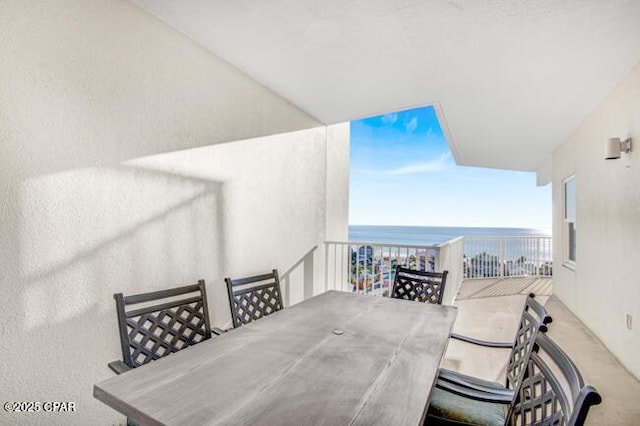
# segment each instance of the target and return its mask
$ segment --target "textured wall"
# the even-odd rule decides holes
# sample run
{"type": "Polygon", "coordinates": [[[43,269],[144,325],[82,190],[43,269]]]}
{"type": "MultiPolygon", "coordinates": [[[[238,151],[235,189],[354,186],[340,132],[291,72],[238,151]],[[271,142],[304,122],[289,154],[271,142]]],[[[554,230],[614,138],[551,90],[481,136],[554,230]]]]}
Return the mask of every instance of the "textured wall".
{"type": "Polygon", "coordinates": [[[627,75],[583,124],[554,152],[553,171],[554,241],[554,292],[607,346],[614,354],[636,377],[640,378],[640,282],[637,271],[640,261],[640,62],[627,75]],[[563,191],[562,180],[575,173],[577,209],[576,215],[577,237],[577,260],[575,270],[562,266],[564,242],[563,227],[563,191]],[[608,137],[633,138],[634,151],[618,160],[604,160],[604,142],[608,137]],[[633,329],[626,329],[626,314],[633,315],[633,329]]]}
{"type": "MultiPolygon", "coordinates": [[[[347,185],[327,189],[327,157],[348,162],[348,157],[328,155],[329,141],[335,140],[340,147],[348,146],[348,127],[330,136],[315,120],[125,0],[68,0],[58,1],[0,1],[0,194],[0,275],[2,298],[0,329],[0,401],[75,401],[76,413],[11,415],[0,411],[0,424],[117,424],[125,419],[92,397],[92,383],[113,376],[106,363],[120,357],[112,293],[119,291],[129,293],[190,283],[204,277],[209,287],[210,308],[216,324],[223,325],[229,320],[222,277],[248,274],[276,267],[285,273],[290,303],[304,298],[303,280],[318,273],[319,254],[327,223],[327,199],[345,199],[347,185]]],[[[336,165],[345,174],[337,180],[348,183],[348,167],[336,165]]]]}
{"type": "Polygon", "coordinates": [[[128,1],[122,0],[66,0],[54,2],[13,0],[3,2],[0,17],[0,97],[1,137],[14,142],[10,147],[3,147],[2,172],[6,172],[6,161],[22,174],[37,175],[74,167],[110,163],[151,154],[301,129],[319,125],[315,120],[128,1]]]}

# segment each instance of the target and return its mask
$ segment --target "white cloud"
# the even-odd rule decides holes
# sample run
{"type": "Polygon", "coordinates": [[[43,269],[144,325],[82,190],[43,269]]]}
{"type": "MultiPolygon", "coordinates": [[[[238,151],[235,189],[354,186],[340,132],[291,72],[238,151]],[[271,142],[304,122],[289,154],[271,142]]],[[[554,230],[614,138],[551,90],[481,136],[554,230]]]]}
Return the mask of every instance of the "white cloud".
{"type": "Polygon", "coordinates": [[[418,124],[418,120],[417,116],[413,116],[409,121],[405,122],[405,127],[407,132],[410,133],[411,133],[417,128],[418,124]]]}
{"type": "Polygon", "coordinates": [[[391,125],[395,123],[397,121],[398,115],[395,113],[390,113],[382,116],[382,122],[387,125],[391,125]]]}
{"type": "Polygon", "coordinates": [[[437,160],[432,161],[411,163],[395,169],[383,172],[386,174],[395,175],[400,175],[424,173],[442,171],[447,169],[449,165],[448,163],[451,156],[450,152],[442,154],[437,160]]]}

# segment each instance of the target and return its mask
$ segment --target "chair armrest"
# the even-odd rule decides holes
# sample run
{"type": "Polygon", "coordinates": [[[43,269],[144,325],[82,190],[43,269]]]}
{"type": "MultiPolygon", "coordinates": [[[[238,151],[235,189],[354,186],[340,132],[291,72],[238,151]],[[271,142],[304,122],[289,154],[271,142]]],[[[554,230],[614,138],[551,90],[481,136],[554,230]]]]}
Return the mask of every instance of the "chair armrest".
{"type": "Polygon", "coordinates": [[[472,389],[461,385],[438,379],[436,383],[436,387],[445,391],[468,398],[480,401],[504,404],[511,404],[514,395],[513,391],[499,392],[493,392],[495,391],[488,392],[476,389],[472,389]]]}
{"type": "Polygon", "coordinates": [[[469,343],[481,346],[497,348],[507,348],[511,349],[513,346],[513,342],[491,342],[473,338],[455,333],[452,333],[450,337],[454,339],[460,340],[469,343]]]}
{"type": "Polygon", "coordinates": [[[442,386],[447,386],[441,382],[447,382],[457,386],[459,386],[478,391],[496,395],[510,399],[514,396],[514,391],[506,388],[502,385],[498,383],[485,380],[473,376],[469,376],[455,371],[453,371],[442,368],[439,371],[438,380],[442,386]]]}
{"type": "Polygon", "coordinates": [[[121,374],[128,371],[132,370],[132,368],[127,365],[122,361],[118,360],[116,361],[111,362],[107,365],[117,374],[121,374]]]}
{"type": "Polygon", "coordinates": [[[229,331],[231,329],[223,329],[216,327],[211,327],[212,337],[218,336],[223,334],[229,331]]]}

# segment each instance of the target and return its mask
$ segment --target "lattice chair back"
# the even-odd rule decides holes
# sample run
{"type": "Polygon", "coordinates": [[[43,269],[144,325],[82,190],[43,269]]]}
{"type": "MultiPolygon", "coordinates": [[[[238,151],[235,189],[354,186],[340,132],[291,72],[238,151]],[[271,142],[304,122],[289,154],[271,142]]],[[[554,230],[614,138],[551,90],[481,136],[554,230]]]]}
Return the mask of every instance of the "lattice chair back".
{"type": "Polygon", "coordinates": [[[517,388],[522,377],[528,356],[533,347],[536,337],[539,332],[547,332],[547,324],[552,323],[552,318],[544,306],[535,300],[533,294],[529,294],[526,299],[508,362],[506,376],[506,388],[511,389],[517,388]]]}
{"type": "Polygon", "coordinates": [[[438,272],[430,272],[414,270],[399,266],[396,271],[391,297],[400,299],[411,300],[436,304],[441,304],[444,293],[448,271],[438,272]]]}
{"type": "Polygon", "coordinates": [[[234,328],[261,318],[283,309],[281,292],[278,274],[277,270],[274,269],[271,273],[244,278],[237,279],[225,278],[228,290],[231,314],[233,320],[234,328]]]}
{"type": "Polygon", "coordinates": [[[131,368],[135,368],[152,361],[198,343],[211,337],[211,331],[204,280],[199,280],[197,284],[148,293],[125,296],[121,293],[113,294],[116,301],[123,358],[124,363],[131,368]]]}
{"type": "Polygon", "coordinates": [[[516,391],[515,400],[510,409],[508,424],[537,425],[556,425],[579,426],[583,425],[591,406],[601,403],[601,397],[594,387],[585,385],[579,370],[565,352],[544,333],[538,333],[535,340],[535,345],[526,365],[526,373],[519,387],[516,391]]]}

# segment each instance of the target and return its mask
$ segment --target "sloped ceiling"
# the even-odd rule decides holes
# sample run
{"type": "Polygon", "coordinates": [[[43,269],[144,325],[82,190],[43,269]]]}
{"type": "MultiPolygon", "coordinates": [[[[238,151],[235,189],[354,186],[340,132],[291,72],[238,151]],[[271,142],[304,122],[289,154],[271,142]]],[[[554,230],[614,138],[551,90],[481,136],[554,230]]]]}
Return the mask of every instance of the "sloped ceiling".
{"type": "Polygon", "coordinates": [[[392,0],[226,0],[133,0],[139,5],[324,123],[330,124],[428,104],[435,104],[457,163],[463,165],[533,171],[539,168],[557,145],[575,129],[640,58],[640,0],[464,0],[442,1],[392,0]]]}

